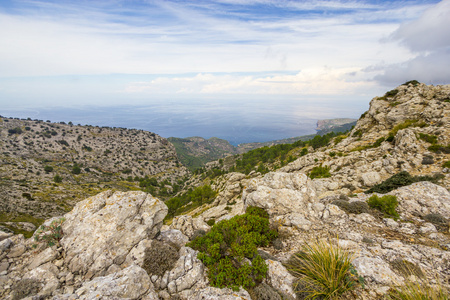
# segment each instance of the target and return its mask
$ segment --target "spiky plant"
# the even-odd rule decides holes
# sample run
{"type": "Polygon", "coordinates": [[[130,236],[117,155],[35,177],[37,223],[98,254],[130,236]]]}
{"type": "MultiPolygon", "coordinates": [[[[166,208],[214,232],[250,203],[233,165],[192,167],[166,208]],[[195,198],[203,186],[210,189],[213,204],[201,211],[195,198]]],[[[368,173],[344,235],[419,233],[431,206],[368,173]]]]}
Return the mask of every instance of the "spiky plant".
{"type": "Polygon", "coordinates": [[[312,299],[337,299],[345,293],[355,288],[358,283],[363,283],[363,279],[359,276],[351,263],[352,258],[352,254],[329,242],[320,240],[304,244],[302,250],[291,256],[286,265],[287,269],[296,277],[294,288],[299,298],[312,299]]]}

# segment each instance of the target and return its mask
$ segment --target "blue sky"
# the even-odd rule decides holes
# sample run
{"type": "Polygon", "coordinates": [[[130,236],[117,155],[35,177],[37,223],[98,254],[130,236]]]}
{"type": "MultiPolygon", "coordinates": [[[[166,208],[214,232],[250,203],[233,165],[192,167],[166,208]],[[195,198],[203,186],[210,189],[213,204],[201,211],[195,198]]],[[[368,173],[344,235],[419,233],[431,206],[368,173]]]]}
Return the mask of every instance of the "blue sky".
{"type": "Polygon", "coordinates": [[[75,107],[85,105],[109,106],[116,105],[152,105],[164,103],[170,100],[188,103],[192,100],[234,102],[258,99],[261,103],[321,100],[324,110],[313,105],[304,109],[305,116],[316,118],[332,117],[333,107],[339,115],[335,117],[357,116],[370,99],[408,80],[414,79],[431,84],[444,84],[450,82],[450,17],[450,0],[438,1],[327,1],[251,0],[173,1],[141,0],[79,1],[1,0],[0,5],[0,106],[11,110],[23,108],[75,107]],[[344,103],[350,107],[346,110],[338,110],[344,103]]]}

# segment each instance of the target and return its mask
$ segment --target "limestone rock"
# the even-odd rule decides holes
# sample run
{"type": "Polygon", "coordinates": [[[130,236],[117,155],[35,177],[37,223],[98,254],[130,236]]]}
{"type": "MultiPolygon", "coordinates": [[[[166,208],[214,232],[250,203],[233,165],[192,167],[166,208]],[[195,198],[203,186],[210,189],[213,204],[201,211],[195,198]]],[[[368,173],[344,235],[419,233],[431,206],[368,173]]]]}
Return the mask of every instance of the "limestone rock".
{"type": "Polygon", "coordinates": [[[307,214],[309,204],[315,200],[316,194],[315,190],[311,181],[305,174],[297,173],[270,172],[262,178],[253,179],[243,194],[243,199],[246,206],[254,206],[263,208],[268,212],[270,216],[284,215],[292,213],[297,213],[304,216],[307,214]]]}
{"type": "Polygon", "coordinates": [[[381,182],[381,178],[378,172],[368,172],[363,174],[362,175],[362,179],[365,186],[370,187],[375,185],[381,182]]]}
{"type": "Polygon", "coordinates": [[[50,261],[52,261],[56,259],[60,254],[56,249],[56,247],[50,247],[41,252],[36,256],[34,258],[27,268],[32,269],[34,269],[41,265],[42,265],[50,261]]]}
{"type": "Polygon", "coordinates": [[[206,286],[206,279],[204,276],[204,265],[197,257],[198,252],[188,247],[182,247],[180,250],[180,257],[172,270],[168,271],[162,277],[155,276],[152,280],[157,288],[162,289],[167,289],[169,294],[180,294],[186,297],[190,296],[193,292],[193,290],[206,286]]]}
{"type": "Polygon", "coordinates": [[[148,194],[141,192],[117,192],[107,191],[78,203],[72,211],[65,216],[67,220],[62,224],[64,235],[61,244],[65,251],[65,262],[72,273],[86,274],[87,278],[104,275],[106,269],[114,263],[119,265],[123,263],[130,250],[142,240],[154,238],[161,228],[163,220],[168,210],[164,203],[148,194]]]}
{"type": "Polygon", "coordinates": [[[207,231],[210,227],[204,222],[202,218],[193,218],[190,216],[186,215],[182,215],[174,218],[170,227],[170,228],[179,230],[180,231],[185,235],[190,238],[193,236],[196,230],[203,230],[207,231]]]}
{"type": "MultiPolygon", "coordinates": [[[[132,266],[113,274],[103,277],[97,277],[90,281],[83,283],[81,288],[77,289],[75,293],[78,299],[138,299],[145,295],[149,297],[153,296],[154,299],[158,299],[156,294],[153,289],[149,276],[143,269],[133,264],[132,266]]],[[[68,297],[66,296],[60,299],[68,299],[68,297]]]]}
{"type": "Polygon", "coordinates": [[[268,271],[266,280],[276,289],[281,292],[285,294],[290,296],[295,299],[296,297],[295,293],[292,288],[292,284],[294,283],[295,279],[280,262],[271,260],[266,260],[268,267],[268,271]]]}
{"type": "Polygon", "coordinates": [[[362,256],[354,259],[352,263],[357,271],[359,275],[376,283],[387,285],[394,283],[401,283],[403,280],[392,271],[387,263],[381,259],[376,257],[370,257],[362,256]]]}
{"type": "Polygon", "coordinates": [[[161,231],[160,235],[158,236],[158,240],[171,244],[175,244],[176,245],[180,248],[184,246],[188,241],[189,243],[189,238],[185,235],[179,230],[175,229],[170,229],[165,231],[161,231]]]}
{"type": "Polygon", "coordinates": [[[399,203],[399,211],[408,215],[419,215],[423,216],[432,213],[438,213],[448,219],[450,218],[450,192],[446,189],[430,182],[425,181],[411,184],[411,185],[399,188],[389,193],[396,196],[399,203]]]}
{"type": "Polygon", "coordinates": [[[241,288],[238,292],[236,292],[228,288],[222,289],[211,287],[206,288],[201,290],[192,295],[189,299],[192,300],[214,300],[218,299],[225,300],[251,300],[251,298],[247,291],[241,288]]]}

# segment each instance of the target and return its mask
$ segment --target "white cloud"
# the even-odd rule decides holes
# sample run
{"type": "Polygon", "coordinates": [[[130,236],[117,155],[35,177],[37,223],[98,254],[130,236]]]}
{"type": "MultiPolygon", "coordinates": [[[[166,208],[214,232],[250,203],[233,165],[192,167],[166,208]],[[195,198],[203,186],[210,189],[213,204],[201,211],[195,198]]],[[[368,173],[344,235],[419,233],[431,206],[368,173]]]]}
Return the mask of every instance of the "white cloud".
{"type": "Polygon", "coordinates": [[[384,71],[380,74],[375,76],[374,79],[383,84],[391,86],[411,80],[417,80],[429,84],[446,84],[450,83],[450,70],[448,66],[450,62],[450,36],[449,32],[450,24],[450,0],[443,0],[443,1],[427,9],[421,16],[414,20],[400,25],[398,29],[394,31],[386,41],[398,42],[414,53],[414,56],[392,64],[386,63],[371,69],[377,69],[384,71]]]}
{"type": "Polygon", "coordinates": [[[450,47],[450,36],[449,32],[450,26],[450,0],[443,0],[443,1],[428,9],[417,19],[411,22],[403,24],[391,35],[391,39],[394,40],[400,41],[411,50],[419,52],[426,51],[434,51],[441,48],[450,47]]]}
{"type": "Polygon", "coordinates": [[[228,74],[224,75],[216,74],[198,74],[194,76],[186,77],[160,77],[148,82],[132,82],[126,87],[125,92],[130,93],[140,93],[159,94],[169,93],[192,94],[244,94],[267,95],[344,95],[359,94],[375,88],[373,82],[363,78],[358,78],[351,75],[360,71],[356,68],[346,68],[336,69],[324,67],[320,69],[307,69],[295,74],[252,75],[234,74],[228,74]]]}

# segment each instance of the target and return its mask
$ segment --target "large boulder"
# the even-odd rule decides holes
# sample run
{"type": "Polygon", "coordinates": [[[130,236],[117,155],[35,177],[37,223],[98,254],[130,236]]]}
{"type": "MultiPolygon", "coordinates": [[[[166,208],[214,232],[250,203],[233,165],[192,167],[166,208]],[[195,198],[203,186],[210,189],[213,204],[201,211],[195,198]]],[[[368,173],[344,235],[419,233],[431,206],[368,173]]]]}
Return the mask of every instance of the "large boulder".
{"type": "Polygon", "coordinates": [[[422,216],[433,213],[434,214],[440,214],[446,218],[450,218],[450,192],[445,188],[427,181],[423,181],[399,188],[389,193],[396,196],[399,202],[399,211],[408,215],[417,215],[422,216]]]}
{"type": "Polygon", "coordinates": [[[70,213],[66,214],[66,220],[62,226],[64,234],[61,244],[65,251],[65,263],[72,273],[83,275],[87,278],[106,275],[107,268],[113,265],[119,266],[124,262],[131,249],[146,239],[153,239],[159,232],[168,210],[163,202],[143,192],[118,192],[106,191],[78,203],[70,213]]]}
{"type": "Polygon", "coordinates": [[[54,297],[59,300],[72,299],[144,299],[159,299],[156,293],[153,289],[149,276],[143,269],[135,265],[133,265],[125,269],[103,277],[97,277],[88,282],[84,282],[81,288],[77,289],[74,295],[66,294],[60,297],[54,297]]]}
{"type": "Polygon", "coordinates": [[[258,178],[251,180],[249,186],[244,190],[243,199],[246,206],[254,206],[263,208],[268,212],[271,217],[295,213],[306,217],[311,209],[311,204],[316,200],[316,192],[314,186],[309,178],[304,173],[294,173],[270,172],[262,178],[258,178]]]}

